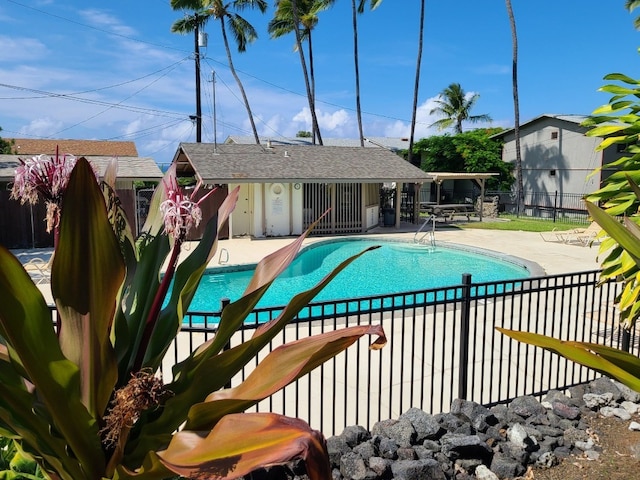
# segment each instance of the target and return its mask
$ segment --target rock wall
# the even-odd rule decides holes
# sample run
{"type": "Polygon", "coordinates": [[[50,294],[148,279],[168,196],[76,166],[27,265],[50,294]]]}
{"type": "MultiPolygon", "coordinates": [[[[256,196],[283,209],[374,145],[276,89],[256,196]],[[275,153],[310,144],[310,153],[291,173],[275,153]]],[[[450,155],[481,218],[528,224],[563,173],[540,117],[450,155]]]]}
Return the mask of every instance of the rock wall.
{"type": "MultiPolygon", "coordinates": [[[[497,218],[499,213],[499,196],[495,196],[491,197],[485,197],[483,204],[483,218],[497,218]]],[[[475,211],[479,212],[481,207],[480,196],[476,200],[475,211]]]]}
{"type": "MultiPolygon", "coordinates": [[[[600,453],[592,432],[588,431],[585,420],[594,415],[615,416],[628,421],[640,410],[640,394],[617,382],[602,377],[586,385],[570,388],[567,392],[551,391],[540,401],[531,396],[518,397],[508,405],[500,405],[488,408],[474,402],[458,399],[453,402],[449,413],[432,415],[415,408],[409,410],[396,419],[377,422],[369,432],[362,426],[347,427],[341,434],[327,439],[327,445],[333,472],[333,480],[473,480],[492,480],[511,479],[525,475],[528,468],[550,468],[571,455],[580,455],[596,460],[600,453]]],[[[307,479],[303,465],[299,463],[294,466],[263,471],[252,479],[307,479]]],[[[629,429],[640,429],[640,424],[631,421],[629,429]]]]}

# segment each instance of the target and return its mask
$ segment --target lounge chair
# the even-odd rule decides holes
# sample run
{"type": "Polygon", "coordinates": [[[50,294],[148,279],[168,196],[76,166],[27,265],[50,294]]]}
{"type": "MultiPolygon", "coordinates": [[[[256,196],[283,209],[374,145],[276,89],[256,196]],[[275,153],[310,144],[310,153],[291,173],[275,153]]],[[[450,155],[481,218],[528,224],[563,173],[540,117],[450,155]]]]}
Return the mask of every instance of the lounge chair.
{"type": "Polygon", "coordinates": [[[565,232],[565,243],[574,243],[586,246],[598,241],[598,236],[602,229],[598,223],[594,221],[586,228],[581,228],[572,230],[565,232]]]}
{"type": "Polygon", "coordinates": [[[542,237],[545,242],[549,242],[566,243],[565,239],[566,235],[573,231],[569,230],[569,231],[565,230],[559,230],[555,227],[552,231],[548,232],[540,232],[540,236],[542,237]]]}

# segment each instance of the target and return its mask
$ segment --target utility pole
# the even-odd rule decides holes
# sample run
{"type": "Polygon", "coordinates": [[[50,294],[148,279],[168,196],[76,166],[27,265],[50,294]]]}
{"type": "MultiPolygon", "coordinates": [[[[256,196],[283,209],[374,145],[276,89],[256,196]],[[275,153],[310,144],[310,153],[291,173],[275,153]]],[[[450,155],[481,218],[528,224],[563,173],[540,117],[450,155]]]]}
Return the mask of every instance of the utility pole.
{"type": "Polygon", "coordinates": [[[195,36],[195,75],[196,97],[196,143],[201,143],[202,137],[202,123],[201,100],[200,71],[200,59],[199,36],[199,18],[197,13],[195,13],[194,18],[195,26],[194,30],[195,36]]]}
{"type": "Polygon", "coordinates": [[[212,77],[213,101],[213,122],[214,150],[215,154],[217,150],[217,129],[216,106],[216,88],[215,71],[212,71],[212,77]]]}

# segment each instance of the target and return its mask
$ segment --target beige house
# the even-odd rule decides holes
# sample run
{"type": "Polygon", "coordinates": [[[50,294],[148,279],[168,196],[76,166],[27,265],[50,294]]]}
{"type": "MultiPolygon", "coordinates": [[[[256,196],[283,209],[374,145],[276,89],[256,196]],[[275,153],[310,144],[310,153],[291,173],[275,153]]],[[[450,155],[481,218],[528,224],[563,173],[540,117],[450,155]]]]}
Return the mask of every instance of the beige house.
{"type": "MultiPolygon", "coordinates": [[[[231,218],[231,236],[249,235],[255,237],[299,235],[313,222],[328,212],[314,230],[315,234],[340,234],[365,232],[380,223],[380,189],[385,182],[394,182],[399,192],[403,183],[420,184],[431,179],[429,175],[386,148],[374,148],[296,145],[285,145],[268,142],[262,145],[181,143],[174,157],[179,176],[193,176],[208,186],[225,185],[231,190],[239,185],[240,193],[238,204],[231,218]]],[[[400,201],[395,201],[395,225],[400,223],[400,201]]]]}

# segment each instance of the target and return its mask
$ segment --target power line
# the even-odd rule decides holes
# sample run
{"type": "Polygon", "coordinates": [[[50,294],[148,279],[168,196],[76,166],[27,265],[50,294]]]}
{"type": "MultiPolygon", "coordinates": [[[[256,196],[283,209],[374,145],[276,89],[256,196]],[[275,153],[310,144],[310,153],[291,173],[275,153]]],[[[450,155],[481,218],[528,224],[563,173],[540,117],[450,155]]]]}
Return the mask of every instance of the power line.
{"type": "Polygon", "coordinates": [[[10,88],[15,90],[31,92],[50,98],[59,98],[84,103],[97,105],[108,106],[138,113],[146,113],[159,116],[176,117],[185,118],[185,113],[165,111],[163,110],[125,105],[97,100],[77,97],[72,94],[65,94],[50,92],[12,85],[8,84],[0,83],[0,87],[10,88]]]}
{"type": "Polygon", "coordinates": [[[24,4],[14,0],[5,0],[14,4],[37,12],[41,14],[45,15],[89,29],[93,30],[113,36],[123,38],[128,40],[142,43],[161,48],[184,52],[186,50],[170,46],[147,41],[125,35],[96,27],[52,13],[24,4]]]}

